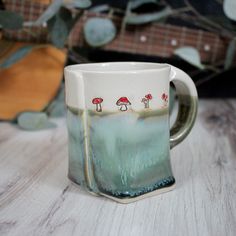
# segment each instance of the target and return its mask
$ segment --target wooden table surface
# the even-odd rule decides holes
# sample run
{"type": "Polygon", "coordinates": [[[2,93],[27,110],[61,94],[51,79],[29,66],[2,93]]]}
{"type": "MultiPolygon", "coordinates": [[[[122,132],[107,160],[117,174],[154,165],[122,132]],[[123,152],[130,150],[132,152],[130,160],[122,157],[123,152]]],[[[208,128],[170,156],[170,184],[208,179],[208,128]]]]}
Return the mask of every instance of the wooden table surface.
{"type": "Polygon", "coordinates": [[[188,236],[200,235],[225,236],[236,235],[236,100],[201,100],[199,104],[199,114],[194,129],[186,140],[171,151],[171,158],[173,169],[177,184],[176,189],[170,192],[126,205],[117,203],[102,197],[96,197],[86,193],[67,179],[67,133],[64,119],[57,120],[58,125],[56,129],[32,132],[23,131],[9,123],[0,122],[0,235],[18,235],[22,236],[47,235],[61,235],[65,236],[76,235],[87,236],[102,235],[123,236],[156,235],[160,236],[173,235],[188,236]]]}

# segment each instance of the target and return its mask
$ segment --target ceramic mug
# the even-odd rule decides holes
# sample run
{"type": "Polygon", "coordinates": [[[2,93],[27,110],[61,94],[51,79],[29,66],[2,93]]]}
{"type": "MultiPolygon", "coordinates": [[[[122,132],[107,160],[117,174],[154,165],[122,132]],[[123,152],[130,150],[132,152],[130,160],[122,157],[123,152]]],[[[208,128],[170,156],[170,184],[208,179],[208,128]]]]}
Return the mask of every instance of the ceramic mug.
{"type": "Polygon", "coordinates": [[[65,67],[66,103],[68,110],[67,114],[69,155],[69,178],[74,182],[84,187],[90,192],[107,197],[122,203],[132,202],[144,197],[150,196],[174,189],[175,181],[172,173],[170,161],[170,149],[182,141],[189,133],[194,123],[197,112],[197,92],[194,84],[189,76],[181,70],[168,64],[133,62],[113,62],[111,63],[100,63],[73,65],[65,67]],[[169,127],[169,85],[171,80],[174,84],[179,101],[179,107],[177,119],[172,128],[169,127]]]}

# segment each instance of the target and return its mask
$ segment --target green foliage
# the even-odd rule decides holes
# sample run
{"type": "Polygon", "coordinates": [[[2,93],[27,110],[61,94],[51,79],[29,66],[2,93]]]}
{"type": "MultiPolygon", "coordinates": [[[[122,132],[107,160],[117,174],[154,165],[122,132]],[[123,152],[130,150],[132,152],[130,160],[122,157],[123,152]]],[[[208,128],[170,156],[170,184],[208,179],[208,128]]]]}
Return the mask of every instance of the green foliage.
{"type": "Polygon", "coordinates": [[[69,25],[71,24],[72,18],[70,11],[64,8],[60,8],[59,12],[57,12],[47,23],[49,24],[47,24],[51,41],[55,46],[59,48],[63,48],[66,40],[69,34],[69,25]]]}
{"type": "Polygon", "coordinates": [[[51,41],[54,45],[55,46],[59,48],[63,48],[66,41],[70,32],[77,20],[81,17],[82,13],[83,12],[79,12],[73,19],[72,14],[72,12],[66,8],[65,7],[61,7],[60,9],[47,23],[48,28],[51,41]]]}
{"type": "Polygon", "coordinates": [[[65,105],[64,101],[58,101],[57,99],[55,100],[48,106],[47,111],[49,116],[52,117],[60,117],[64,116],[66,112],[65,105]]]}
{"type": "Polygon", "coordinates": [[[0,68],[8,68],[12,65],[18,62],[19,61],[28,54],[32,51],[33,47],[34,46],[26,46],[19,48],[17,51],[12,54],[4,61],[0,64],[0,68]]]}
{"type": "Polygon", "coordinates": [[[104,45],[108,43],[113,40],[116,34],[116,29],[113,23],[110,19],[98,18],[95,17],[95,18],[90,19],[85,23],[84,28],[84,32],[86,41],[90,46],[97,47],[104,45]]]}
{"type": "Polygon", "coordinates": [[[52,128],[56,127],[56,125],[48,120],[48,118],[46,114],[42,112],[24,112],[20,114],[19,115],[17,118],[17,122],[19,126],[23,129],[31,131],[36,130],[40,130],[45,129],[52,128]]]}
{"type": "Polygon", "coordinates": [[[55,0],[57,1],[53,1],[44,12],[36,21],[34,24],[36,25],[40,25],[46,22],[54,16],[59,10],[63,3],[63,0],[55,0]]]}
{"type": "Polygon", "coordinates": [[[227,49],[226,57],[224,67],[225,70],[229,69],[233,64],[235,52],[236,50],[236,38],[233,38],[230,43],[227,49]]]}
{"type": "Polygon", "coordinates": [[[72,0],[68,2],[63,4],[65,7],[72,8],[80,8],[82,9],[87,8],[91,6],[91,1],[89,0],[72,0]]]}
{"type": "Polygon", "coordinates": [[[66,112],[65,101],[65,89],[63,84],[60,89],[58,94],[54,100],[50,103],[46,110],[46,111],[50,117],[59,117],[64,116],[66,112]]]}
{"type": "Polygon", "coordinates": [[[190,47],[180,47],[174,51],[175,56],[176,55],[187,62],[200,69],[204,69],[204,65],[202,64],[201,63],[200,55],[196,48],[190,47]]]}
{"type": "Polygon", "coordinates": [[[99,12],[97,13],[107,11],[111,8],[110,7],[108,4],[105,4],[101,5],[90,8],[90,11],[95,12],[99,12]]]}
{"type": "Polygon", "coordinates": [[[149,23],[155,21],[160,21],[167,17],[168,16],[172,13],[172,10],[168,7],[167,7],[162,10],[157,12],[151,13],[138,14],[130,13],[125,17],[125,23],[128,24],[137,25],[149,23]]]}
{"type": "Polygon", "coordinates": [[[223,7],[224,12],[227,17],[232,20],[236,21],[236,1],[234,0],[224,0],[223,7]]]}
{"type": "Polygon", "coordinates": [[[145,4],[154,3],[152,4],[156,4],[160,1],[158,0],[131,0],[130,3],[130,9],[135,9],[145,4]]]}
{"type": "Polygon", "coordinates": [[[223,28],[226,30],[229,30],[231,32],[235,32],[236,34],[236,27],[235,25],[230,19],[223,15],[207,15],[207,19],[208,19],[218,24],[223,28]]]}
{"type": "Polygon", "coordinates": [[[5,29],[15,30],[20,29],[22,28],[23,24],[23,17],[20,15],[18,13],[6,10],[0,10],[0,26],[5,29]]]}

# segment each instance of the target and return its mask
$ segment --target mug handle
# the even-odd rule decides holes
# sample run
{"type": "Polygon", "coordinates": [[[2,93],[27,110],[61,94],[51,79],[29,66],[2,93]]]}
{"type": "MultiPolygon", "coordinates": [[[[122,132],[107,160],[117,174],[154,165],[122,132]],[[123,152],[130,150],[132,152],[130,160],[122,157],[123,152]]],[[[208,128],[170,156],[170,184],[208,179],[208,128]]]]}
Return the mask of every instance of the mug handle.
{"type": "Polygon", "coordinates": [[[194,83],[190,77],[183,71],[171,65],[171,72],[170,81],[174,84],[178,98],[179,103],[178,110],[178,114],[176,120],[174,124],[170,130],[170,148],[172,148],[184,140],[191,130],[194,124],[196,118],[198,105],[198,97],[196,88],[194,83]]]}

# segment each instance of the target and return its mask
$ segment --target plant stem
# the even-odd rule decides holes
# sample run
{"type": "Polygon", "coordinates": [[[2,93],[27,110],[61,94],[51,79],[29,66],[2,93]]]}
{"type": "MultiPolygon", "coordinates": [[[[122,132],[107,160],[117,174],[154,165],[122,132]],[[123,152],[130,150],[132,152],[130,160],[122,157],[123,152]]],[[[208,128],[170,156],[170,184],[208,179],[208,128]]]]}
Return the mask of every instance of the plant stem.
{"type": "MultiPolygon", "coordinates": [[[[177,17],[184,20],[188,20],[188,21],[190,20],[192,24],[193,24],[204,29],[214,33],[219,34],[219,31],[216,29],[210,26],[203,23],[202,23],[201,19],[199,19],[195,16],[193,16],[185,14],[180,14],[182,15],[178,15],[177,17]]],[[[172,16],[175,17],[177,16],[172,16]]]]}
{"type": "Polygon", "coordinates": [[[77,63],[86,63],[90,62],[88,59],[83,56],[82,56],[74,51],[73,49],[70,49],[68,53],[68,57],[72,60],[77,63]]]}
{"type": "Polygon", "coordinates": [[[223,0],[215,0],[216,2],[222,5],[223,4],[223,0]]]}
{"type": "Polygon", "coordinates": [[[172,11],[172,15],[177,15],[187,11],[191,10],[191,8],[187,6],[187,7],[180,8],[174,9],[172,11]]]}
{"type": "Polygon", "coordinates": [[[207,24],[216,29],[224,35],[228,36],[233,37],[232,33],[227,30],[226,30],[220,25],[210,20],[198,12],[189,1],[190,0],[184,0],[185,5],[189,7],[194,14],[203,22],[207,24]]]}
{"type": "Polygon", "coordinates": [[[198,86],[203,84],[215,77],[215,76],[220,74],[221,72],[220,71],[215,73],[214,73],[206,77],[195,82],[195,85],[198,86]]]}

